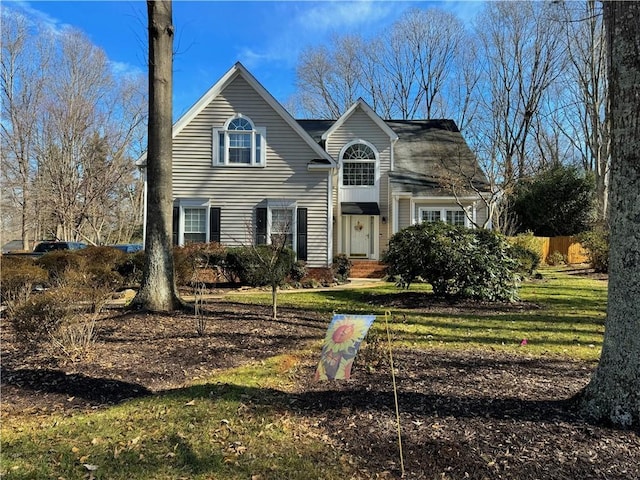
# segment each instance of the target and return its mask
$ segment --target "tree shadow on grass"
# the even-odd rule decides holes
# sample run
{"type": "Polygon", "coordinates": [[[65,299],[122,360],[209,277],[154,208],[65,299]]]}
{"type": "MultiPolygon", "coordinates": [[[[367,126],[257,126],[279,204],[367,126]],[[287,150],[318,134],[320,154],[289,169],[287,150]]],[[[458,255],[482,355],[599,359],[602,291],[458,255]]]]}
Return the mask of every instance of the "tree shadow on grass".
{"type": "Polygon", "coordinates": [[[3,368],[1,372],[2,386],[12,386],[45,394],[55,394],[82,400],[93,405],[112,405],[131,399],[150,395],[153,393],[142,385],[111,379],[90,377],[83,374],[68,374],[63,371],[50,369],[11,369],[3,368]]]}

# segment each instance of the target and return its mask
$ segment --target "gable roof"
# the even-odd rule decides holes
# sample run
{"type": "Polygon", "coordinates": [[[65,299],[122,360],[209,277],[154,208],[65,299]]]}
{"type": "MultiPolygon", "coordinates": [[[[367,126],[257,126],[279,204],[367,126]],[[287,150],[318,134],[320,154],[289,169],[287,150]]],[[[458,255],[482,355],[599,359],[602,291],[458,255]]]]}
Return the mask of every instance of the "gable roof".
{"type": "Polygon", "coordinates": [[[397,140],[399,138],[394,131],[386,125],[385,121],[378,115],[372,109],[362,98],[359,98],[329,129],[322,134],[322,140],[326,140],[329,136],[349,119],[358,108],[362,109],[367,116],[384,132],[388,135],[392,142],[397,140]]]}
{"type": "MultiPolygon", "coordinates": [[[[428,194],[444,190],[443,180],[458,171],[467,179],[471,179],[474,185],[482,191],[489,191],[489,183],[480,169],[476,158],[453,120],[445,119],[434,119],[430,120],[383,120],[386,129],[391,130],[398,140],[394,143],[394,166],[390,176],[393,190],[402,191],[410,190],[416,194],[428,194]]],[[[336,125],[341,120],[298,120],[298,122],[319,144],[323,145],[329,131],[335,131],[336,125]]]]}
{"type": "MultiPolygon", "coordinates": [[[[174,138],[199,114],[235,79],[240,76],[255,90],[276,113],[307,143],[324,163],[328,162],[330,166],[335,166],[335,162],[331,156],[313,139],[287,111],[257,80],[240,62],[238,62],[230,69],[179,119],[174,124],[172,130],[172,138],[174,138]]],[[[146,152],[136,161],[136,165],[141,166],[145,165],[146,161],[146,152]]]]}

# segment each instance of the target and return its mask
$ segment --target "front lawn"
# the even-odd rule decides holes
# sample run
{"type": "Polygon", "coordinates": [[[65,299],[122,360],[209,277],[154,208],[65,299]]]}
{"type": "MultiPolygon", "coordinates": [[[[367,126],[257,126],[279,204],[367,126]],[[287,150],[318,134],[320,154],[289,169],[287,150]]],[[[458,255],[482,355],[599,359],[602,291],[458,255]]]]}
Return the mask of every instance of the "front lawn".
{"type": "Polygon", "coordinates": [[[270,319],[269,294],[245,294],[210,302],[205,335],[196,335],[194,316],[182,314],[172,316],[113,313],[98,322],[99,340],[80,363],[53,357],[46,351],[30,351],[15,343],[7,323],[2,322],[2,447],[0,473],[6,479],[58,478],[73,479],[343,479],[399,478],[400,470],[392,386],[384,348],[382,316],[376,322],[370,344],[363,345],[350,382],[317,383],[312,380],[324,333],[332,313],[383,313],[390,310],[406,477],[420,479],[496,478],[539,479],[582,478],[640,478],[640,441],[637,432],[625,432],[587,424],[572,410],[570,399],[586,384],[600,349],[606,302],[606,282],[556,269],[544,270],[544,278],[522,286],[522,302],[514,305],[450,304],[433,301],[425,286],[415,285],[406,293],[390,285],[352,290],[280,294],[280,319],[270,319]]]}
{"type": "MultiPolygon", "coordinates": [[[[591,278],[581,270],[574,270],[564,267],[543,269],[543,279],[525,282],[520,291],[520,302],[500,305],[467,301],[450,304],[426,294],[432,292],[429,285],[413,284],[409,290],[401,290],[388,283],[375,288],[329,292],[281,292],[278,303],[282,307],[301,308],[330,315],[334,313],[373,313],[379,315],[391,312],[393,335],[397,345],[416,348],[473,348],[541,356],[550,355],[594,361],[599,358],[606,310],[606,281],[591,278]]],[[[228,296],[230,300],[268,305],[271,300],[270,294],[265,293],[248,296],[242,295],[228,296]]],[[[377,321],[374,328],[383,329],[383,322],[377,321]]]]}

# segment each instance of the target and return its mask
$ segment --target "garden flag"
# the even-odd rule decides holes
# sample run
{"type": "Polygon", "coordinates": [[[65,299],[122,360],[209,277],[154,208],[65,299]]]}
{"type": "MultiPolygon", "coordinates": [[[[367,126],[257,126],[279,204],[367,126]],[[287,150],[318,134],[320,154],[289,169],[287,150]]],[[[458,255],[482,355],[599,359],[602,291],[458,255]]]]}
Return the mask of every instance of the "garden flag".
{"type": "Polygon", "coordinates": [[[334,316],[328,328],[321,354],[321,358],[315,374],[315,380],[349,379],[352,365],[359,347],[376,317],[372,315],[357,315],[339,314],[334,316]]]}

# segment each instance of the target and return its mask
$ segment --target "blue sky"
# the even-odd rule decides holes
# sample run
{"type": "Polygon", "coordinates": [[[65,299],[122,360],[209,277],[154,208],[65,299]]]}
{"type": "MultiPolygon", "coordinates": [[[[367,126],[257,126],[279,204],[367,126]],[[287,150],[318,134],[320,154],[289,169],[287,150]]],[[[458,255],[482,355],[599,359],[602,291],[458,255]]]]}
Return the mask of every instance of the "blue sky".
{"type": "MultiPolygon", "coordinates": [[[[482,5],[479,1],[445,1],[429,2],[407,1],[193,1],[173,0],[173,20],[176,30],[174,68],[174,118],[178,118],[194,103],[237,61],[241,61],[280,102],[286,102],[295,91],[295,69],[299,54],[307,47],[326,43],[332,34],[379,32],[399,17],[409,7],[427,8],[431,6],[447,9],[466,21],[471,21],[482,5]]],[[[146,4],[143,0],[123,1],[18,1],[4,0],[1,7],[17,10],[30,18],[44,22],[56,31],[72,27],[84,32],[91,42],[103,49],[117,71],[146,73],[146,4]]]]}

